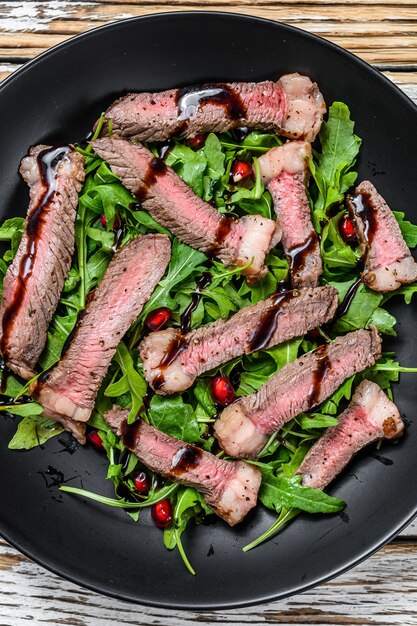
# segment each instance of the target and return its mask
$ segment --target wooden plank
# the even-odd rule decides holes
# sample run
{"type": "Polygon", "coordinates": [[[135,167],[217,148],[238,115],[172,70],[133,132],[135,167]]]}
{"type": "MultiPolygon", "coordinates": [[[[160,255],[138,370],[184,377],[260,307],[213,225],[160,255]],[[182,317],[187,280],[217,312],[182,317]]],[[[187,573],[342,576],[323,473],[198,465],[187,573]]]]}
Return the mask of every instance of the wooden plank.
{"type": "Polygon", "coordinates": [[[110,626],[117,625],[153,626],[157,624],[165,626],[187,626],[191,624],[244,625],[265,623],[270,624],[304,625],[308,624],[386,626],[417,624],[417,605],[415,601],[417,590],[417,580],[415,576],[417,565],[416,543],[406,542],[391,544],[362,564],[329,583],[289,599],[256,607],[228,611],[199,613],[140,607],[95,594],[60,579],[27,560],[4,542],[0,541],[0,624],[7,626],[25,626],[30,622],[37,625],[45,624],[83,626],[110,626]]]}
{"type": "Polygon", "coordinates": [[[0,82],[2,81],[9,76],[23,64],[17,63],[0,63],[0,82]]]}
{"type": "MultiPolygon", "coordinates": [[[[388,3],[381,4],[377,10],[369,11],[366,5],[353,5],[343,12],[338,5],[325,5],[305,4],[296,6],[289,0],[284,3],[249,6],[243,0],[233,6],[224,2],[219,4],[214,0],[206,5],[196,3],[195,9],[216,9],[222,11],[244,12],[249,15],[257,15],[289,23],[323,36],[354,52],[369,62],[386,64],[415,63],[417,58],[417,5],[400,2],[398,7],[388,3]]],[[[4,58],[28,58],[31,54],[30,49],[38,52],[64,40],[72,35],[115,20],[158,12],[176,10],[181,6],[174,1],[167,4],[146,4],[108,3],[64,1],[60,3],[29,2],[25,3],[3,2],[0,6],[0,55],[4,58]]]]}

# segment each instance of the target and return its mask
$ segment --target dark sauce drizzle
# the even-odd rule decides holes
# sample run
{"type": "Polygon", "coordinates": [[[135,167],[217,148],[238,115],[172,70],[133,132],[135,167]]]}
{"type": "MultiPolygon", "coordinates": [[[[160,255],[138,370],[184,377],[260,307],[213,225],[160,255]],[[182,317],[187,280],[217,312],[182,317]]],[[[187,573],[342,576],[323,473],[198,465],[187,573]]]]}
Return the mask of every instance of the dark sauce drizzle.
{"type": "Polygon", "coordinates": [[[198,280],[196,284],[196,290],[192,297],[191,302],[180,317],[180,326],[176,334],[168,345],[165,353],[160,362],[159,367],[160,373],[153,379],[153,388],[157,390],[161,389],[165,383],[164,370],[187,348],[187,341],[185,336],[191,329],[192,319],[192,315],[197,308],[202,296],[202,291],[210,285],[211,281],[211,276],[210,272],[204,272],[198,280]]]}
{"type": "Polygon", "coordinates": [[[7,367],[4,360],[0,357],[0,373],[1,377],[0,384],[0,394],[2,394],[5,392],[7,385],[7,381],[10,374],[10,370],[7,367]]]}
{"type": "Polygon", "coordinates": [[[143,179],[142,183],[139,187],[134,194],[138,199],[141,203],[144,199],[145,200],[151,187],[157,182],[158,177],[165,175],[167,170],[167,166],[162,158],[155,157],[150,160],[148,165],[147,170],[143,179]]]}
{"type": "Polygon", "coordinates": [[[363,222],[364,228],[363,233],[366,243],[366,248],[364,256],[365,262],[377,228],[377,213],[371,199],[370,195],[366,193],[361,193],[350,197],[349,200],[354,209],[355,216],[358,216],[363,222]]]}
{"type": "Polygon", "coordinates": [[[349,288],[342,301],[338,307],[336,317],[339,318],[343,316],[347,313],[349,308],[362,281],[362,277],[359,277],[349,288]]]}
{"type": "Polygon", "coordinates": [[[178,450],[175,454],[172,460],[171,468],[171,472],[176,475],[178,475],[188,471],[192,469],[198,465],[202,456],[202,451],[200,448],[190,445],[185,445],[178,450]]]}
{"type": "Polygon", "coordinates": [[[161,145],[158,148],[159,157],[165,160],[173,148],[174,147],[174,143],[170,141],[167,141],[167,142],[161,145]]]}
{"type": "Polygon", "coordinates": [[[240,143],[248,136],[249,132],[249,128],[244,126],[240,127],[237,127],[233,129],[232,129],[231,133],[234,140],[238,143],[240,143]]]}
{"type": "Polygon", "coordinates": [[[298,295],[298,291],[287,291],[276,294],[272,297],[272,306],[264,313],[256,327],[252,331],[249,336],[249,348],[250,352],[261,350],[267,348],[276,330],[278,321],[278,317],[281,312],[283,305],[298,295]]]}
{"type": "Polygon", "coordinates": [[[307,408],[309,409],[318,404],[320,399],[321,386],[326,377],[329,368],[331,364],[328,355],[328,350],[329,344],[324,344],[315,349],[316,361],[316,365],[312,373],[312,383],[307,402],[307,408]]]}
{"type": "Polygon", "coordinates": [[[225,240],[229,233],[235,220],[233,218],[224,215],[219,222],[215,233],[213,242],[209,249],[205,252],[209,256],[214,256],[219,253],[225,240]]]}
{"type": "Polygon", "coordinates": [[[134,451],[137,439],[139,435],[139,431],[141,426],[141,419],[139,419],[132,423],[133,424],[128,424],[127,421],[124,421],[121,427],[121,435],[124,446],[130,451],[134,451]]]}
{"type": "Polygon", "coordinates": [[[222,107],[226,116],[237,123],[241,122],[242,126],[246,120],[246,108],[238,93],[231,86],[221,83],[216,84],[205,84],[182,88],[177,90],[176,95],[176,101],[178,113],[177,119],[179,123],[172,136],[180,137],[186,134],[188,126],[188,122],[205,104],[213,104],[222,107]]]}
{"type": "Polygon", "coordinates": [[[122,467],[121,468],[121,473],[123,477],[126,474],[128,467],[131,456],[131,451],[125,449],[120,453],[119,458],[119,463],[122,467]]]}
{"type": "Polygon", "coordinates": [[[293,248],[286,253],[290,266],[291,281],[294,282],[294,276],[305,268],[308,257],[314,252],[318,245],[318,236],[316,232],[312,231],[307,239],[301,244],[293,248]]]}
{"type": "Polygon", "coordinates": [[[0,344],[1,353],[7,362],[9,354],[8,345],[13,326],[13,322],[22,306],[27,283],[31,276],[36,256],[38,243],[41,236],[46,215],[55,195],[57,187],[57,173],[59,164],[72,149],[70,146],[61,146],[43,150],[38,154],[37,159],[40,177],[44,190],[37,204],[32,209],[26,223],[26,234],[27,238],[26,249],[21,258],[15,293],[11,302],[4,312],[2,323],[2,338],[0,344]]]}
{"type": "Polygon", "coordinates": [[[193,293],[192,298],[190,303],[181,316],[180,331],[183,335],[187,333],[191,330],[192,316],[199,304],[201,300],[202,295],[201,291],[208,287],[211,282],[211,276],[210,272],[204,272],[197,282],[196,285],[196,291],[193,293]]]}

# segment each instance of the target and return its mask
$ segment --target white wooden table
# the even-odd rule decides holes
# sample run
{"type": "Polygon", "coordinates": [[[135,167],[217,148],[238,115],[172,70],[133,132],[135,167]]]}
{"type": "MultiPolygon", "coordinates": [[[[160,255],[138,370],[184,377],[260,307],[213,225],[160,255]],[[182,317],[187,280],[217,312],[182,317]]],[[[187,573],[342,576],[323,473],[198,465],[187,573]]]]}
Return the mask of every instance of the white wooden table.
{"type": "MultiPolygon", "coordinates": [[[[413,523],[395,540],[356,568],[325,585],[286,600],[253,608],[229,611],[198,613],[152,609],[133,605],[98,595],[67,582],[37,566],[0,539],[0,626],[53,625],[78,626],[143,625],[180,626],[217,624],[358,625],[400,626],[417,625],[417,523],[413,523]]],[[[0,80],[5,78],[27,60],[70,36],[114,20],[161,11],[195,8],[233,11],[275,19],[296,25],[326,37],[349,49],[377,67],[393,80],[417,103],[417,0],[302,0],[253,0],[147,0],[63,0],[35,1],[0,0],[0,80]]]]}

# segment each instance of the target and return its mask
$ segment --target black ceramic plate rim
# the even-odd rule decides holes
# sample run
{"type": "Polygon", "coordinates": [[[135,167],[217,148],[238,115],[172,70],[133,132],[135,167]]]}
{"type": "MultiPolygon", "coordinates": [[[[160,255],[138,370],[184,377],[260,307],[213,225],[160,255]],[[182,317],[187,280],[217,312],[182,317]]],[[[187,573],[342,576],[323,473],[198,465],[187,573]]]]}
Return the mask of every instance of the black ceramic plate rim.
{"type": "MultiPolygon", "coordinates": [[[[309,590],[342,574],[361,563],[393,539],[417,516],[417,499],[414,508],[397,525],[351,560],[321,576],[295,587],[290,592],[273,593],[243,601],[231,602],[226,599],[221,604],[201,603],[195,606],[178,602],[164,602],[162,596],[158,601],[144,600],[139,601],[131,595],[104,589],[81,576],[75,576],[62,565],[41,556],[27,547],[21,547],[18,540],[11,536],[0,527],[0,534],[7,542],[36,563],[53,573],[71,582],[82,586],[94,592],[118,599],[148,606],[169,609],[194,610],[218,610],[252,606],[281,599],[309,590]]],[[[277,25],[281,30],[295,33],[300,38],[317,40],[341,56],[348,57],[396,93],[406,106],[416,108],[411,99],[391,81],[370,65],[352,53],[322,37],[277,21],[238,13],[215,11],[173,11],[153,14],[125,19],[95,28],[75,36],[47,50],[28,62],[3,81],[0,87],[0,96],[9,83],[29,71],[37,64],[58,51],[70,47],[80,39],[94,38],[96,33],[115,29],[129,22],[149,21],[172,17],[201,15],[202,19],[206,16],[221,17],[225,19],[248,21],[255,25],[262,23],[277,25]]]]}

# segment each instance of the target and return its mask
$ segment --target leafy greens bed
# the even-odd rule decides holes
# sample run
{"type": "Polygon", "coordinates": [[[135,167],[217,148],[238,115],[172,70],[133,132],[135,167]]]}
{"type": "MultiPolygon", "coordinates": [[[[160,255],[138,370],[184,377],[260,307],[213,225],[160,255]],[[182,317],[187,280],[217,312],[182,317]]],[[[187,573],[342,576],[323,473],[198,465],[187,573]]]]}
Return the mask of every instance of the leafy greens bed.
{"type": "MultiPolygon", "coordinates": [[[[109,461],[107,478],[113,481],[117,497],[113,499],[72,487],[61,487],[66,491],[80,494],[107,505],[123,508],[137,521],[143,508],[169,497],[173,503],[174,520],[164,531],[164,543],[169,550],[177,547],[189,571],[195,573],[183,549],[181,536],[191,519],[198,523],[211,512],[195,489],[169,483],[152,476],[148,494],[142,497],[135,488],[133,478],[142,465],[133,455],[128,454],[119,438],[110,430],[102,415],[114,404],[130,409],[129,422],[139,414],[162,431],[210,451],[217,452],[211,426],[218,410],[210,394],[210,381],[217,372],[237,379],[236,396],[251,394],[288,362],[318,346],[313,338],[298,338],[268,350],[241,357],[200,378],[190,391],[164,398],[156,395],[146,402],[146,386],[138,356],[138,345],[145,331],[143,322],[149,312],[158,307],[169,307],[173,312],[172,323],[178,324],[196,289],[196,281],[209,267],[212,277],[192,317],[192,326],[196,327],[231,314],[272,294],[287,276],[288,266],[282,250],[276,249],[266,258],[270,272],[254,286],[247,286],[240,269],[231,270],[182,243],[154,221],[99,157],[89,148],[77,147],[85,157],[87,176],[79,202],[76,224],[76,251],[58,308],[49,329],[47,344],[39,362],[40,370],[48,369],[57,361],[91,290],[100,282],[115,250],[141,233],[164,232],[172,238],[172,257],[167,271],[136,322],[119,345],[113,362],[98,395],[90,426],[97,429],[109,461]]],[[[359,381],[364,377],[375,381],[392,396],[391,386],[402,372],[417,372],[417,368],[402,367],[387,353],[375,366],[348,380],[314,412],[303,414],[285,425],[278,437],[272,436],[256,463],[264,476],[259,496],[262,504],[279,515],[271,528],[244,549],[250,549],[265,540],[301,511],[331,513],[343,509],[344,502],[311,488],[300,486],[301,478],[294,475],[308,449],[327,427],[337,424],[337,416],[345,407],[359,381]]],[[[337,101],[330,108],[328,117],[319,135],[320,149],[309,162],[311,172],[310,197],[314,225],[320,236],[324,270],[321,283],[336,286],[341,300],[359,276],[358,261],[360,257],[358,247],[344,242],[339,232],[339,222],[345,213],[344,195],[357,178],[354,168],[362,141],[355,134],[348,107],[337,101]]],[[[261,181],[257,157],[280,143],[280,139],[271,133],[250,132],[241,142],[232,134],[209,134],[200,148],[193,148],[183,142],[174,142],[164,159],[200,197],[213,203],[220,212],[238,216],[255,213],[273,218],[272,200],[261,181]],[[230,171],[236,159],[252,163],[255,178],[235,185],[230,183],[230,171]]],[[[43,443],[63,430],[59,425],[41,417],[42,407],[25,395],[30,383],[25,385],[9,374],[2,394],[11,401],[2,404],[1,410],[22,417],[9,448],[27,449],[43,443]]],[[[395,319],[384,306],[392,294],[374,293],[361,284],[346,314],[338,318],[326,331],[330,337],[374,324],[383,334],[395,335],[395,319]]],[[[17,250],[24,226],[24,218],[5,220],[0,229],[0,239],[10,246],[0,261],[1,281],[17,250]]],[[[417,227],[405,220],[403,212],[396,215],[407,245],[414,248],[417,244],[417,227]]],[[[411,285],[396,291],[409,303],[417,286],[411,285]]],[[[157,147],[149,146],[157,156],[157,147]]]]}

